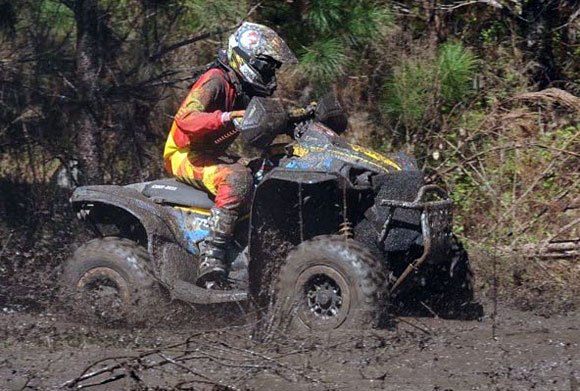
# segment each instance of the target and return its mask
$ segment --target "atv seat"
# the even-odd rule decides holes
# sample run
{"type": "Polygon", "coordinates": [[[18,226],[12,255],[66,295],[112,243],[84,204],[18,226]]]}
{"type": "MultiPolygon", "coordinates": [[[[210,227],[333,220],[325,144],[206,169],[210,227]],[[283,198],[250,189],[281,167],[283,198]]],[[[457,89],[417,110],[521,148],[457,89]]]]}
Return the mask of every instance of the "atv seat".
{"type": "Polygon", "coordinates": [[[214,206],[214,202],[206,192],[197,189],[189,185],[172,178],[170,179],[163,179],[150,182],[143,187],[142,194],[158,203],[178,205],[205,209],[209,209],[214,206]]]}

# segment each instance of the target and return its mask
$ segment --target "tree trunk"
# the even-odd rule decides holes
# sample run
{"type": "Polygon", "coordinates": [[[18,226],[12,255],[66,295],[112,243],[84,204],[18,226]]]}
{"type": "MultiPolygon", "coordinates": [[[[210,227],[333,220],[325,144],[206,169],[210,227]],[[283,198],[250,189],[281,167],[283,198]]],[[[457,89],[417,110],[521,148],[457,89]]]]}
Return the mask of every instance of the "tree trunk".
{"type": "Polygon", "coordinates": [[[523,3],[522,18],[519,19],[520,29],[525,40],[525,52],[528,59],[536,63],[531,76],[534,81],[538,84],[539,89],[544,89],[554,82],[561,79],[561,72],[557,64],[554,59],[553,46],[553,38],[554,28],[564,23],[561,19],[558,6],[559,2],[552,0],[534,0],[523,3]]]}
{"type": "Polygon", "coordinates": [[[99,30],[99,15],[98,0],[76,0],[73,5],[77,31],[77,42],[76,53],[78,89],[80,104],[77,120],[78,145],[81,165],[81,169],[88,183],[100,183],[103,179],[101,164],[101,128],[99,122],[101,110],[101,100],[99,90],[100,53],[99,30]]]}
{"type": "Polygon", "coordinates": [[[423,8],[425,16],[424,19],[426,26],[427,35],[430,43],[436,48],[445,39],[445,34],[441,18],[437,9],[437,0],[422,0],[423,8]]]}

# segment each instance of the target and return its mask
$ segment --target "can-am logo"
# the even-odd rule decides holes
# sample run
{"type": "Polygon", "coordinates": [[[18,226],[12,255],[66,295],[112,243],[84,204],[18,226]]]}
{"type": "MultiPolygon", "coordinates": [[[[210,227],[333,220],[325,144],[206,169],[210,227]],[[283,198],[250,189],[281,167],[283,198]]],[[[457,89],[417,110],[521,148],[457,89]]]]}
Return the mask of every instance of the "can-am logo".
{"type": "Polygon", "coordinates": [[[154,189],[158,189],[174,191],[178,189],[177,188],[176,186],[164,185],[152,185],[151,188],[154,189]]]}

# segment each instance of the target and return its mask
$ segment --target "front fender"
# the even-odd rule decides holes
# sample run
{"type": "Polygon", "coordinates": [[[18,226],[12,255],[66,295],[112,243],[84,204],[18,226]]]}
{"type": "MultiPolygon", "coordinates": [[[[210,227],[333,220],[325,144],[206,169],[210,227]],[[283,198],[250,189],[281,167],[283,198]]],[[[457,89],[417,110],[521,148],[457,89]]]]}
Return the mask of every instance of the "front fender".
{"type": "Polygon", "coordinates": [[[250,258],[249,266],[250,286],[250,293],[260,305],[267,305],[269,285],[276,280],[279,267],[292,247],[315,236],[337,233],[342,219],[345,186],[349,186],[347,180],[338,174],[318,171],[301,171],[276,168],[268,174],[256,189],[253,199],[250,222],[249,252],[250,258]]]}

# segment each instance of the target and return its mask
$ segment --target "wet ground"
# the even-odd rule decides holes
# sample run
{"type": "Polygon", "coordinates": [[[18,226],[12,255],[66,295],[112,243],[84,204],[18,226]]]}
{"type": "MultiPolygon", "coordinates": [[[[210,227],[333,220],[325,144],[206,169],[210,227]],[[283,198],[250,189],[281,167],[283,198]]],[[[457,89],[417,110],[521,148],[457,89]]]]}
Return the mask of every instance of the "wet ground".
{"type": "Polygon", "coordinates": [[[28,390],[81,389],[93,384],[91,390],[151,389],[160,390],[373,390],[555,390],[580,391],[580,314],[575,312],[547,317],[521,311],[507,304],[498,304],[495,323],[492,303],[485,303],[487,314],[482,321],[460,321],[423,317],[399,317],[395,329],[339,335],[276,336],[266,343],[252,340],[252,323],[242,319],[243,313],[233,308],[227,317],[198,311],[184,322],[173,321],[171,327],[161,324],[138,330],[102,328],[84,325],[47,310],[35,313],[4,307],[0,317],[0,390],[28,390]],[[237,326],[231,326],[231,316],[237,319],[237,326]]]}

